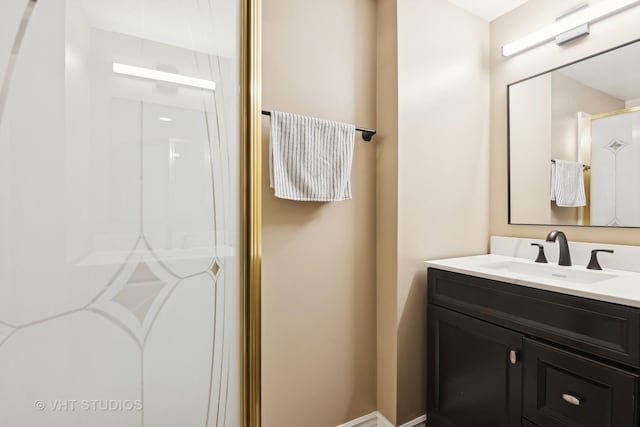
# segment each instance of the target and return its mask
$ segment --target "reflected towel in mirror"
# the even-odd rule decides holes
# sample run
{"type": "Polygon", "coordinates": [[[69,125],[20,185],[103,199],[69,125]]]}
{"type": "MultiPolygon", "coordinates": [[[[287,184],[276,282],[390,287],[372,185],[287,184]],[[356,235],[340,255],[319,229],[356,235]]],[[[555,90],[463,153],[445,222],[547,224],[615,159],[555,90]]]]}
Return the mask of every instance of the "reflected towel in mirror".
{"type": "Polygon", "coordinates": [[[551,200],[556,202],[556,205],[560,207],[579,207],[586,206],[586,198],[584,184],[583,166],[582,163],[555,159],[551,164],[551,200]]]}

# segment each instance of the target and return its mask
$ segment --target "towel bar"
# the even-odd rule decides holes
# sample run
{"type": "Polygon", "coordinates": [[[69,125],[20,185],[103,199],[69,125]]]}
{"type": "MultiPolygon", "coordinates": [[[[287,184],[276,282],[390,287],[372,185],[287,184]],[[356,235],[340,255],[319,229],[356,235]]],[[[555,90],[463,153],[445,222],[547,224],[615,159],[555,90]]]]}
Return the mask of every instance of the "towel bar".
{"type": "MultiPolygon", "coordinates": [[[[590,170],[591,168],[592,167],[588,165],[584,165],[583,163],[583,168],[586,172],[586,170],[590,170]]],[[[555,160],[551,160],[551,163],[555,163],[555,160]]]]}
{"type": "MultiPolygon", "coordinates": [[[[362,132],[362,138],[366,141],[371,141],[373,136],[377,133],[377,131],[373,129],[356,127],[356,131],[358,131],[362,132]]],[[[271,116],[271,111],[266,110],[262,110],[262,115],[271,116]]]]}

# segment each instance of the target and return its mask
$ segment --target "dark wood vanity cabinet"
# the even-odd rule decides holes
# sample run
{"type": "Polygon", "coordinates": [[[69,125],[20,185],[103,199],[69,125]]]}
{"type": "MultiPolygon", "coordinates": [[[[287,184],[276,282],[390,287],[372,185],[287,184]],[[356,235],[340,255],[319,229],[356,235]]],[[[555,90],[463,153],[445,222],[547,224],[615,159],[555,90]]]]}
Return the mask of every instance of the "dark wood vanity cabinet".
{"type": "Polygon", "coordinates": [[[511,426],[542,427],[638,427],[638,394],[640,366],[640,310],[633,308],[546,291],[430,268],[428,278],[428,427],[494,427],[511,426]]]}

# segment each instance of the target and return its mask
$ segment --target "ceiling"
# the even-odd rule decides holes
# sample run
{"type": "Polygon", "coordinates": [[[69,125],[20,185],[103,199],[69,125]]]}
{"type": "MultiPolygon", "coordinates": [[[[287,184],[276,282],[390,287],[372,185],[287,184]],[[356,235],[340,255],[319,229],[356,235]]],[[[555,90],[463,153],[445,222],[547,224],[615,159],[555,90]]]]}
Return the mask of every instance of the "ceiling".
{"type": "Polygon", "coordinates": [[[80,3],[91,27],[106,31],[119,33],[208,54],[224,56],[232,56],[235,50],[239,24],[237,2],[221,0],[73,0],[80,3]]]}
{"type": "Polygon", "coordinates": [[[490,22],[514,9],[528,1],[529,0],[448,0],[452,3],[490,22]]]}
{"type": "Polygon", "coordinates": [[[640,98],[640,42],[600,55],[559,70],[563,74],[588,86],[614,96],[619,99],[627,101],[640,98]]]}

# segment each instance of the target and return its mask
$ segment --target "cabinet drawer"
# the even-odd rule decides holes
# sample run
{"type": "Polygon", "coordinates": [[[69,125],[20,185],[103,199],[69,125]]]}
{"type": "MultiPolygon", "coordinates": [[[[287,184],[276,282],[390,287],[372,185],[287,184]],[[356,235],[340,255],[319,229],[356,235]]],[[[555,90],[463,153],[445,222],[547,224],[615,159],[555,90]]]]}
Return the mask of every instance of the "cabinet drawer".
{"type": "Polygon", "coordinates": [[[631,366],[640,367],[640,309],[552,292],[461,274],[430,268],[428,275],[428,291],[429,303],[445,307],[547,340],[558,343],[631,366]]]}
{"type": "Polygon", "coordinates": [[[637,375],[593,361],[589,359],[525,338],[524,349],[524,374],[523,415],[534,423],[548,427],[574,426],[585,427],[634,427],[636,418],[637,375]]]}

